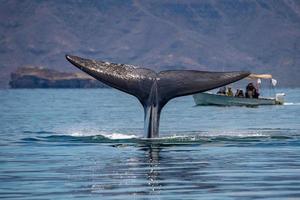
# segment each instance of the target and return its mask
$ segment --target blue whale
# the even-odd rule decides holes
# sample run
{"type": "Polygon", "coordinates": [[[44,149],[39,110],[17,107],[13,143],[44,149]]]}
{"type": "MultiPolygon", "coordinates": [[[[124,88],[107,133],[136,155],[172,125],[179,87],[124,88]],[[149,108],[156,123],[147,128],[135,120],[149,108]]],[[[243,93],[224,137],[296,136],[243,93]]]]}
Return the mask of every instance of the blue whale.
{"type": "Polygon", "coordinates": [[[242,71],[236,72],[213,72],[190,70],[168,70],[157,73],[149,69],[139,67],[131,65],[106,62],[81,58],[77,56],[66,55],[66,59],[78,68],[100,81],[112,87],[132,95],[138,99],[144,108],[144,128],[147,138],[157,138],[159,135],[159,128],[160,114],[163,107],[173,98],[206,91],[226,85],[248,76],[251,73],[242,71]]]}

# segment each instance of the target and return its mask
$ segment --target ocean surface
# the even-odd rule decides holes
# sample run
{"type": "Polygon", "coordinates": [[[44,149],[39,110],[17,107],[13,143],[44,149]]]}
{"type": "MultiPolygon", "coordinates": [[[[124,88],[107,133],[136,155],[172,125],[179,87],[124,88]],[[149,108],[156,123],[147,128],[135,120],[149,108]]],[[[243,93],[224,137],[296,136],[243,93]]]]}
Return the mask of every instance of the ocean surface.
{"type": "Polygon", "coordinates": [[[160,139],[149,140],[144,138],[143,127],[143,109],[137,100],[133,97],[113,89],[26,89],[22,90],[0,90],[0,199],[152,199],[300,199],[300,89],[278,89],[278,92],[286,92],[286,105],[276,106],[238,107],[195,106],[191,96],[183,97],[172,100],[163,110],[160,129],[160,139]]]}

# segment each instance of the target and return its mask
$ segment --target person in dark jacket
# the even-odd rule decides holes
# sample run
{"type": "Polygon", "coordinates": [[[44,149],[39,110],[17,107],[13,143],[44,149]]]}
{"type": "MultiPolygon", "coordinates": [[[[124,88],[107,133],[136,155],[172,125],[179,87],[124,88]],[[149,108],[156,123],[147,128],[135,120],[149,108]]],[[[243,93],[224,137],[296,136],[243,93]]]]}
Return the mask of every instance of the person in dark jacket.
{"type": "Polygon", "coordinates": [[[259,94],[257,90],[253,84],[254,83],[249,83],[246,88],[246,92],[245,94],[246,98],[258,98],[259,96],[259,94]]]}
{"type": "Polygon", "coordinates": [[[235,94],[235,97],[244,97],[244,95],[243,90],[239,89],[238,88],[235,94]]]}
{"type": "Polygon", "coordinates": [[[222,87],[218,90],[217,94],[224,95],[226,95],[226,87],[224,87],[226,86],[222,87]]]}

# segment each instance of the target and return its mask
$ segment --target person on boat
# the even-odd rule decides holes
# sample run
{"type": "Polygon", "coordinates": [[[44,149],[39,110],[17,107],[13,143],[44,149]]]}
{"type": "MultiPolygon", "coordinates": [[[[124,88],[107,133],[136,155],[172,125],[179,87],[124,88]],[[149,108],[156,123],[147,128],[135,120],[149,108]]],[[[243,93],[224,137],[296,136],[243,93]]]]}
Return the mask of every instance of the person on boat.
{"type": "Polygon", "coordinates": [[[226,87],[222,87],[218,90],[217,94],[224,95],[226,95],[226,87]]]}
{"type": "Polygon", "coordinates": [[[261,83],[261,81],[262,80],[258,79],[256,86],[254,86],[255,89],[253,97],[255,98],[259,98],[260,93],[259,92],[259,87],[261,83]]]}
{"type": "Polygon", "coordinates": [[[257,89],[254,90],[253,98],[259,98],[259,91],[258,93],[257,89]]]}
{"type": "Polygon", "coordinates": [[[233,96],[233,91],[232,93],[231,87],[228,87],[227,96],[233,96]]]}
{"type": "Polygon", "coordinates": [[[253,83],[249,83],[246,88],[246,93],[245,94],[246,98],[253,98],[253,92],[254,88],[253,83]]]}
{"type": "Polygon", "coordinates": [[[239,89],[238,88],[235,94],[235,97],[244,97],[244,95],[243,90],[239,89]]]}
{"type": "Polygon", "coordinates": [[[259,96],[259,94],[257,90],[253,84],[254,83],[249,83],[246,88],[246,98],[258,98],[259,96]]]}

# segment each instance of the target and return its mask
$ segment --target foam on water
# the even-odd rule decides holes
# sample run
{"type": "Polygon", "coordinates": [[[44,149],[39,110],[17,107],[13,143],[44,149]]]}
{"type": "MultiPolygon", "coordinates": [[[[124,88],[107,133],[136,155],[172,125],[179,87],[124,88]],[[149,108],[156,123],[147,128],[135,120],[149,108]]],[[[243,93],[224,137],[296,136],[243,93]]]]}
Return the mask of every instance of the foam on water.
{"type": "Polygon", "coordinates": [[[139,138],[135,135],[130,135],[118,133],[111,133],[113,134],[109,134],[101,135],[105,137],[113,140],[118,139],[130,139],[139,138]]]}
{"type": "Polygon", "coordinates": [[[126,139],[131,139],[138,138],[138,136],[134,134],[127,133],[123,133],[112,131],[103,130],[99,130],[96,128],[91,127],[87,128],[78,127],[74,128],[64,128],[60,130],[56,130],[55,133],[56,131],[55,135],[78,137],[88,137],[99,136],[103,137],[107,139],[115,140],[126,139]]]}
{"type": "MultiPolygon", "coordinates": [[[[158,138],[152,138],[153,140],[158,139],[180,139],[193,138],[198,137],[196,138],[207,137],[235,137],[239,138],[256,137],[266,137],[274,134],[274,130],[263,130],[259,131],[251,130],[231,130],[223,131],[215,130],[217,131],[185,132],[180,132],[170,135],[167,133],[162,133],[160,137],[158,138]]],[[[76,137],[82,137],[101,136],[111,140],[118,139],[116,140],[123,139],[147,139],[149,138],[145,138],[141,135],[132,134],[116,132],[113,132],[101,130],[92,130],[88,131],[84,130],[77,130],[79,131],[69,132],[59,133],[55,135],[62,135],[76,137]]]]}
{"type": "Polygon", "coordinates": [[[286,102],[282,105],[288,106],[292,106],[291,105],[295,106],[299,106],[300,104],[300,102],[292,103],[294,102],[286,102]]]}
{"type": "Polygon", "coordinates": [[[68,136],[77,137],[85,137],[98,136],[102,136],[109,139],[127,139],[138,138],[137,136],[132,134],[128,135],[128,134],[117,133],[111,132],[113,133],[108,133],[103,131],[100,131],[96,132],[88,132],[90,133],[84,132],[73,132],[69,134],[67,134],[68,136]]]}
{"type": "MultiPolygon", "coordinates": [[[[154,138],[150,139],[146,138],[141,134],[125,133],[90,129],[92,130],[87,131],[85,130],[69,131],[57,133],[53,132],[47,132],[48,137],[44,135],[39,137],[42,141],[57,141],[59,138],[59,141],[72,142],[77,141],[99,143],[137,143],[137,144],[146,142],[155,143],[180,143],[178,144],[187,143],[201,143],[209,141],[209,142],[230,141],[244,141],[272,139],[287,139],[295,137],[299,137],[299,135],[290,135],[288,136],[284,134],[287,131],[292,132],[292,130],[276,130],[272,129],[252,130],[226,130],[222,131],[218,130],[214,131],[180,132],[170,134],[166,133],[161,133],[160,138],[154,138]]],[[[31,138],[25,138],[26,141],[31,138]]]]}

